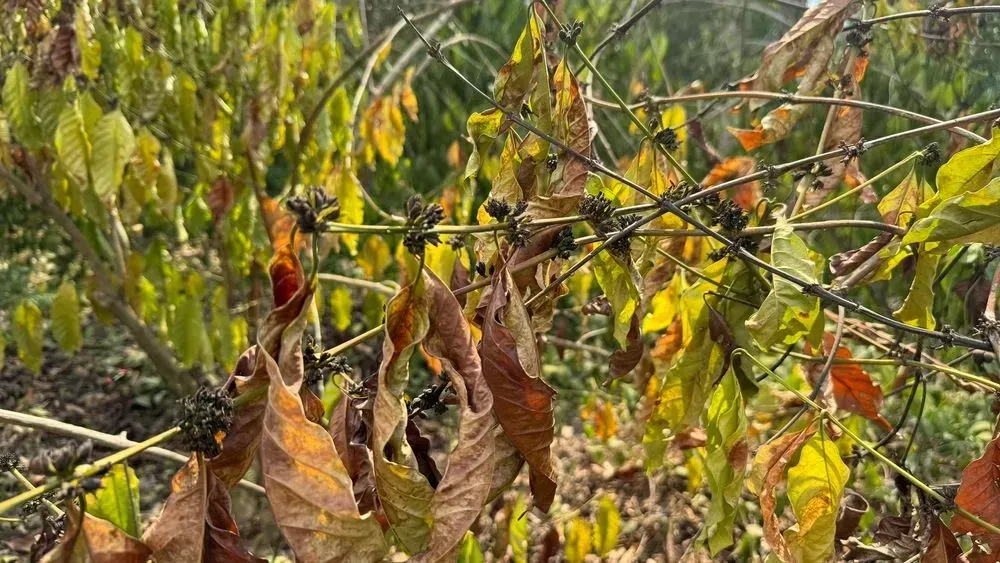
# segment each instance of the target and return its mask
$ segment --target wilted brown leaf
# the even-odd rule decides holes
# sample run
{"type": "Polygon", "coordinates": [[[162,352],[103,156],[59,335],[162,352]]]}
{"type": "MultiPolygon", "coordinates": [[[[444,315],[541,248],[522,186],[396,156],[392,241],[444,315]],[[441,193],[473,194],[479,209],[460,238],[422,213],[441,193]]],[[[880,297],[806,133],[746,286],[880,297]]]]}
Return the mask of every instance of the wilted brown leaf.
{"type": "Polygon", "coordinates": [[[461,307],[454,296],[434,274],[425,270],[424,280],[430,300],[429,329],[424,345],[429,354],[440,359],[459,400],[459,432],[458,443],[449,457],[444,474],[434,493],[430,506],[432,525],[427,550],[415,557],[413,561],[449,561],[455,558],[462,539],[478,517],[491,489],[495,451],[493,397],[484,380],[480,358],[461,307]]]}
{"type": "Polygon", "coordinates": [[[261,349],[258,364],[263,363],[269,378],[269,388],[260,447],[261,466],[268,498],[275,520],[296,556],[303,561],[373,561],[381,557],[386,549],[381,529],[373,514],[360,515],[353,495],[353,486],[329,433],[319,425],[307,419],[298,392],[301,380],[287,384],[274,359],[261,349]]]}
{"type": "MultiPolygon", "coordinates": [[[[300,342],[304,331],[308,306],[315,288],[304,282],[301,264],[295,254],[286,246],[279,250],[272,259],[270,270],[275,306],[257,331],[257,344],[244,352],[224,387],[235,397],[269,384],[265,364],[259,360],[259,350],[265,350],[273,357],[277,357],[282,370],[288,375],[301,379],[303,370],[300,342]]],[[[265,407],[263,399],[242,406],[235,412],[232,426],[222,442],[223,452],[209,462],[213,472],[230,487],[234,486],[248,470],[257,453],[265,407]]],[[[322,416],[322,404],[307,387],[302,386],[300,393],[310,419],[317,420],[322,416]]]]}
{"type": "Polygon", "coordinates": [[[404,397],[409,377],[409,359],[429,330],[427,284],[419,279],[400,290],[387,304],[383,356],[378,375],[378,391],[375,397],[373,439],[373,459],[378,496],[392,532],[407,553],[417,553],[426,547],[431,524],[430,503],[434,490],[419,469],[417,459],[406,439],[407,412],[404,397]]]}
{"type": "Polygon", "coordinates": [[[159,563],[184,563],[196,561],[250,562],[265,561],[252,555],[243,545],[235,522],[230,513],[230,498],[226,485],[216,477],[200,454],[193,454],[189,462],[175,474],[171,484],[171,493],[159,517],[144,533],[143,541],[151,550],[153,558],[159,563]]]}
{"type": "Polygon", "coordinates": [[[627,334],[627,347],[624,349],[616,349],[611,355],[609,362],[610,380],[606,383],[629,374],[638,364],[641,359],[645,349],[644,343],[642,339],[641,324],[640,315],[637,313],[632,316],[628,333],[627,334]]]}
{"type": "Polygon", "coordinates": [[[546,512],[555,496],[556,482],[551,457],[551,445],[554,433],[553,399],[556,392],[540,378],[538,354],[527,313],[506,269],[501,269],[493,277],[491,289],[483,318],[483,335],[480,347],[484,375],[494,398],[494,410],[507,436],[522,454],[530,467],[530,485],[536,506],[546,512]]]}
{"type": "Polygon", "coordinates": [[[747,482],[748,490],[759,497],[764,526],[764,536],[769,545],[782,561],[794,561],[793,557],[783,536],[778,515],[775,513],[776,505],[777,486],[782,480],[787,467],[804,442],[814,434],[815,430],[807,428],[794,434],[786,434],[760,447],[754,458],[747,482]]]}
{"type": "Polygon", "coordinates": [[[145,563],[149,558],[150,550],[138,540],[131,537],[108,521],[83,513],[75,503],[69,502],[65,506],[66,526],[61,542],[57,545],[42,558],[42,563],[145,563]]]}
{"type": "MultiPolygon", "coordinates": [[[[276,251],[292,244],[292,230],[296,222],[296,218],[275,199],[265,195],[258,195],[258,201],[272,247],[276,251]]],[[[299,233],[295,241],[295,249],[301,249],[305,241],[305,236],[299,233]]]]}

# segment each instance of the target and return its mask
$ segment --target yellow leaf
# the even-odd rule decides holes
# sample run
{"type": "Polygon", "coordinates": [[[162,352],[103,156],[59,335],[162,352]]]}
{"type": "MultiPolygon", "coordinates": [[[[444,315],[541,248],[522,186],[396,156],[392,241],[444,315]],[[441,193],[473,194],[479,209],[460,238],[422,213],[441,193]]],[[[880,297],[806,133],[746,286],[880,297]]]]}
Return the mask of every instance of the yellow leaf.
{"type": "Polygon", "coordinates": [[[617,545],[619,537],[621,525],[621,517],[612,495],[605,495],[602,499],[599,505],[597,515],[597,521],[594,529],[595,533],[595,549],[598,555],[604,557],[617,545]]]}
{"type": "Polygon", "coordinates": [[[42,363],[42,350],[44,331],[42,314],[37,305],[28,300],[24,300],[16,308],[13,317],[13,334],[19,357],[26,367],[37,373],[40,371],[42,363]]]}
{"type": "Polygon", "coordinates": [[[814,436],[803,446],[798,463],[788,470],[788,495],[797,523],[784,533],[791,552],[799,562],[828,561],[833,555],[837,516],[844,489],[850,474],[848,467],[842,461],[835,443],[830,437],[821,432],[814,436]]]}
{"type": "Polygon", "coordinates": [[[586,556],[592,551],[592,542],[591,529],[587,521],[580,517],[576,517],[565,525],[564,533],[565,537],[565,557],[567,563],[583,563],[586,556]]]}
{"type": "Polygon", "coordinates": [[[331,291],[329,302],[333,326],[337,330],[342,332],[347,330],[351,324],[351,314],[353,306],[352,298],[349,290],[341,285],[339,285],[331,291]]]}
{"type": "Polygon", "coordinates": [[[51,326],[54,337],[62,349],[68,352],[77,352],[82,346],[82,337],[79,302],[75,286],[69,282],[62,282],[52,302],[51,326]]]}

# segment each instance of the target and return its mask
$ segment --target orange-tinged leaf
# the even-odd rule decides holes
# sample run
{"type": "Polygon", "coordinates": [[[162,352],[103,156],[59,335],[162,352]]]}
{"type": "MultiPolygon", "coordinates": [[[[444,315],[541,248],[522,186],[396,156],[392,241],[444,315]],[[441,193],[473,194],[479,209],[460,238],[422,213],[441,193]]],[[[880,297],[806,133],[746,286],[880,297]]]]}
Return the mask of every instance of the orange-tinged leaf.
{"type": "Polygon", "coordinates": [[[226,485],[217,478],[200,454],[193,454],[188,463],[175,474],[171,483],[171,493],[158,519],[144,532],[143,541],[150,549],[157,563],[185,563],[195,561],[257,562],[266,560],[254,557],[243,545],[235,521],[230,513],[231,503],[226,485]]]}
{"type": "Polygon", "coordinates": [[[764,538],[781,561],[794,561],[782,533],[780,520],[776,512],[776,491],[778,484],[782,481],[785,470],[804,442],[814,434],[814,430],[808,428],[799,432],[786,434],[760,447],[754,458],[746,485],[749,491],[759,497],[764,526],[764,538]]]}
{"type": "Polygon", "coordinates": [[[276,523],[298,559],[304,561],[350,561],[365,562],[379,559],[386,551],[381,529],[373,514],[360,515],[353,495],[353,485],[338,454],[331,436],[324,428],[308,419],[299,395],[301,380],[288,384],[274,359],[265,351],[260,351],[259,363],[263,363],[269,378],[269,389],[260,448],[261,467],[266,491],[276,523]]]}
{"type": "Polygon", "coordinates": [[[142,543],[107,521],[82,512],[74,503],[68,502],[65,507],[66,519],[66,529],[60,542],[40,560],[44,563],[144,563],[149,559],[150,550],[142,543]]]}
{"type": "MultiPolygon", "coordinates": [[[[885,430],[891,430],[892,426],[880,413],[884,398],[881,388],[872,381],[871,376],[857,363],[834,363],[830,372],[829,381],[833,388],[833,394],[838,408],[863,416],[877,423],[885,430]]],[[[823,342],[824,354],[830,354],[835,338],[831,333],[825,333],[823,342]]],[[[836,358],[842,360],[849,360],[854,357],[846,346],[839,346],[836,352],[836,358]]],[[[818,375],[819,370],[818,363],[810,366],[811,372],[818,375]]]]}
{"type": "MultiPolygon", "coordinates": [[[[726,159],[711,169],[701,183],[702,186],[709,187],[750,174],[755,169],[755,160],[749,157],[733,157],[726,159]]],[[[722,193],[723,196],[727,196],[745,210],[750,210],[755,207],[761,196],[760,181],[754,181],[740,184],[722,193]]]]}
{"type": "Polygon", "coordinates": [[[288,302],[304,283],[304,275],[299,260],[289,245],[277,250],[272,258],[269,268],[275,307],[280,307],[288,302]]]}
{"type": "MultiPolygon", "coordinates": [[[[258,201],[272,247],[276,251],[287,246],[292,243],[292,230],[296,222],[295,217],[282,206],[277,199],[263,195],[258,197],[258,201]]],[[[300,234],[296,239],[296,249],[301,248],[304,242],[300,234]]]]}
{"type": "Polygon", "coordinates": [[[506,270],[502,268],[494,276],[486,302],[479,305],[484,310],[483,333],[480,350],[485,378],[494,397],[494,410],[506,435],[526,460],[530,468],[530,486],[536,506],[546,512],[555,496],[556,482],[551,456],[551,445],[554,434],[553,398],[556,392],[540,378],[538,354],[527,311],[506,270]]]}

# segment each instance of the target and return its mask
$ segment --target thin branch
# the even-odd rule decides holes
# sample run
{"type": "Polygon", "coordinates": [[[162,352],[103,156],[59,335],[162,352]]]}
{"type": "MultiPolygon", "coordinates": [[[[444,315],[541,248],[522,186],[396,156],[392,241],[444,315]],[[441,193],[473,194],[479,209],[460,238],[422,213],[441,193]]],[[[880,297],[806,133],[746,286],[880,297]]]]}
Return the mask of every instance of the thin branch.
{"type": "MultiPolygon", "coordinates": [[[[658,106],[680,103],[724,99],[759,99],[779,101],[786,103],[845,106],[885,113],[918,122],[930,124],[943,123],[939,119],[889,105],[860,100],[817,96],[806,96],[791,94],[760,91],[715,91],[702,93],[677,95],[666,97],[652,97],[648,103],[658,106]]],[[[987,142],[984,138],[975,133],[953,125],[950,130],[977,143],[987,142]]],[[[589,101],[601,107],[619,109],[616,103],[589,97],[589,101]]],[[[648,104],[644,102],[629,105],[630,109],[637,109],[648,104]]]]}
{"type": "Polygon", "coordinates": [[[844,31],[861,28],[869,28],[875,25],[911,18],[938,17],[946,19],[956,15],[986,14],[991,13],[1000,13],[1000,6],[984,6],[950,7],[941,6],[932,9],[918,10],[897,13],[879,17],[861,20],[856,23],[849,26],[845,27],[844,31]]]}
{"type": "Polygon", "coordinates": [[[365,280],[335,274],[319,273],[317,277],[320,281],[336,283],[346,285],[380,293],[387,295],[395,295],[397,290],[384,283],[365,280]]]}

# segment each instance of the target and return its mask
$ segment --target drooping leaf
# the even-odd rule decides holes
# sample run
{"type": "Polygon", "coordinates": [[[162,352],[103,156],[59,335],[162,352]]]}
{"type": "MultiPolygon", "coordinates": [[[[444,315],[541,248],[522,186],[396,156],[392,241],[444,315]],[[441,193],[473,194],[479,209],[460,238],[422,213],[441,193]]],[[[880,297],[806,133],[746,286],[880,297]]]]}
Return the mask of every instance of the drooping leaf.
{"type": "Polygon", "coordinates": [[[61,284],[52,302],[51,328],[56,341],[62,349],[68,352],[77,352],[82,346],[81,315],[78,296],[74,285],[67,281],[61,284]]]}
{"type": "Polygon", "coordinates": [[[505,433],[530,466],[530,485],[536,507],[546,512],[555,496],[556,482],[551,456],[551,445],[554,433],[553,399],[556,392],[541,379],[538,355],[528,315],[520,296],[504,268],[494,274],[483,317],[483,334],[480,347],[484,376],[494,397],[494,411],[505,433]]]}
{"type": "Polygon", "coordinates": [[[815,432],[808,428],[799,432],[785,434],[760,447],[755,456],[746,483],[748,491],[759,498],[764,530],[764,537],[773,552],[783,561],[793,561],[791,553],[782,532],[779,517],[775,512],[777,500],[777,486],[783,479],[785,470],[804,442],[815,432]]]}
{"type": "Polygon", "coordinates": [[[342,332],[346,330],[350,327],[353,302],[350,291],[344,286],[339,285],[331,291],[329,301],[330,313],[332,317],[332,322],[335,329],[342,332]]]}
{"type": "Polygon", "coordinates": [[[933,313],[934,293],[934,282],[942,255],[939,253],[926,250],[928,245],[921,245],[922,250],[917,257],[913,280],[902,306],[893,312],[893,316],[898,320],[910,325],[933,330],[937,324],[933,313]]]}
{"type": "Polygon", "coordinates": [[[92,148],[89,167],[92,175],[94,190],[102,201],[113,201],[122,183],[125,167],[135,150],[135,138],[130,125],[120,110],[115,110],[99,119],[92,136],[92,148]]]}
{"type": "Polygon", "coordinates": [[[978,190],[984,186],[991,177],[997,161],[1000,156],[1000,126],[993,126],[991,140],[982,144],[971,147],[954,154],[948,161],[939,168],[936,177],[936,183],[938,191],[938,197],[943,200],[978,190]]]}
{"type": "Polygon", "coordinates": [[[32,149],[37,148],[42,142],[39,126],[39,120],[34,111],[34,101],[30,86],[30,77],[28,69],[22,61],[18,60],[7,70],[2,91],[4,112],[10,121],[12,131],[18,142],[32,149]]]}
{"type": "Polygon", "coordinates": [[[427,546],[431,523],[430,504],[434,491],[425,476],[420,472],[417,459],[405,435],[407,416],[404,395],[409,378],[409,361],[412,355],[429,330],[427,285],[420,277],[402,289],[387,303],[383,356],[378,375],[378,390],[374,405],[373,453],[376,488],[392,534],[408,553],[417,553],[427,546]]]}
{"type": "MultiPolygon", "coordinates": [[[[778,276],[774,276],[772,289],[759,308],[745,324],[760,347],[767,348],[776,345],[789,345],[806,336],[818,337],[817,330],[822,328],[820,312],[821,307],[818,297],[808,295],[798,286],[778,276]]],[[[811,284],[817,283],[817,269],[810,257],[808,248],[802,239],[795,235],[789,223],[783,218],[779,217],[772,237],[771,262],[774,267],[811,284]]]]}
{"type": "MultiPolygon", "coordinates": [[[[749,157],[732,157],[726,159],[711,169],[700,184],[705,187],[709,187],[737,178],[745,176],[753,172],[756,165],[755,160],[749,157]]],[[[719,195],[726,195],[745,210],[751,210],[760,199],[761,193],[760,182],[756,180],[735,186],[719,195]]]]}
{"type": "Polygon", "coordinates": [[[994,178],[985,187],[973,192],[965,192],[942,201],[932,210],[928,216],[917,221],[904,237],[902,243],[907,244],[923,242],[943,242],[947,248],[957,244],[977,242],[991,244],[1000,243],[1000,178],[994,178]]]}
{"type": "Polygon", "coordinates": [[[415,557],[414,561],[449,561],[455,558],[463,537],[476,520],[489,495],[493,479],[493,466],[495,453],[493,399],[484,377],[480,358],[461,307],[451,291],[432,273],[425,269],[423,274],[430,302],[429,327],[424,347],[428,354],[440,360],[459,399],[459,428],[458,443],[448,458],[447,466],[430,504],[432,523],[427,550],[415,557]]]}
{"type": "Polygon", "coordinates": [[[504,120],[503,114],[494,108],[481,112],[473,112],[467,120],[467,129],[473,145],[466,167],[463,180],[468,180],[477,176],[482,166],[483,154],[491,147],[495,140],[502,132],[504,120]]]}
{"type": "Polygon", "coordinates": [[[134,471],[124,463],[113,466],[101,480],[101,487],[94,493],[87,493],[86,498],[86,510],[88,514],[107,521],[126,532],[130,537],[139,537],[141,533],[140,520],[141,516],[139,504],[139,480],[134,471]]]}
{"type": "Polygon", "coordinates": [[[153,559],[159,563],[176,563],[202,561],[261,562],[265,560],[253,556],[244,546],[235,522],[231,514],[231,501],[225,485],[216,477],[200,454],[193,454],[188,463],[175,474],[171,483],[171,493],[158,519],[145,530],[142,540],[152,553],[153,559]]]}
{"type": "MultiPolygon", "coordinates": [[[[356,176],[345,166],[330,175],[331,185],[326,189],[338,198],[340,209],[340,215],[337,221],[347,224],[357,225],[363,223],[364,217],[364,201],[361,195],[362,187],[356,176]]],[[[359,239],[358,234],[343,233],[338,235],[340,241],[342,241],[352,255],[357,254],[359,239]]]]}
{"type": "Polygon", "coordinates": [[[930,539],[920,563],[968,563],[962,549],[950,528],[943,523],[939,517],[933,517],[930,533],[930,539]]]}
{"type": "Polygon", "coordinates": [[[797,464],[788,469],[788,497],[797,521],[795,525],[784,533],[789,547],[796,561],[827,561],[833,556],[835,547],[834,538],[840,503],[850,472],[841,459],[836,445],[830,437],[821,432],[804,444],[797,464]]]}
{"type": "Polygon", "coordinates": [[[605,495],[601,500],[597,509],[596,522],[594,528],[594,551],[603,558],[614,549],[618,542],[621,529],[621,515],[611,495],[605,495]]]}
{"type": "Polygon", "coordinates": [[[578,155],[589,158],[591,154],[591,138],[587,108],[581,93],[580,86],[564,59],[557,67],[553,76],[553,84],[555,89],[554,134],[556,139],[573,150],[576,154],[564,149],[558,149],[556,169],[551,173],[549,190],[539,194],[529,202],[529,213],[535,218],[546,218],[564,216],[575,208],[585,192],[589,165],[580,159],[578,155]]]}
{"type": "Polygon", "coordinates": [[[43,358],[42,350],[44,334],[44,329],[42,313],[36,304],[29,300],[23,300],[14,311],[12,329],[15,342],[17,346],[18,356],[25,366],[36,373],[40,371],[43,358]]]}
{"type": "Polygon", "coordinates": [[[66,518],[66,528],[60,543],[56,546],[40,560],[44,563],[145,563],[150,555],[150,550],[144,544],[107,521],[82,512],[74,503],[67,503],[65,508],[66,518]]]}
{"type": "Polygon", "coordinates": [[[636,281],[638,274],[631,271],[633,267],[630,263],[626,263],[607,252],[601,252],[593,260],[595,278],[607,297],[611,305],[612,315],[613,336],[621,349],[627,348],[629,341],[628,336],[631,326],[633,317],[636,313],[640,298],[639,291],[636,281]]]}
{"type": "Polygon", "coordinates": [[[517,113],[521,112],[521,105],[532,89],[533,81],[536,77],[535,68],[543,63],[543,39],[541,31],[543,26],[534,10],[530,8],[528,16],[528,21],[520,36],[508,61],[502,66],[497,75],[494,87],[494,98],[503,110],[508,112],[517,113]]]}
{"type": "Polygon", "coordinates": [[[733,544],[733,530],[737,508],[740,502],[747,464],[747,424],[742,396],[738,381],[731,369],[723,378],[712,394],[708,409],[705,427],[707,432],[707,454],[705,462],[709,487],[711,491],[711,503],[705,517],[705,532],[711,552],[715,554],[733,544]]]}

